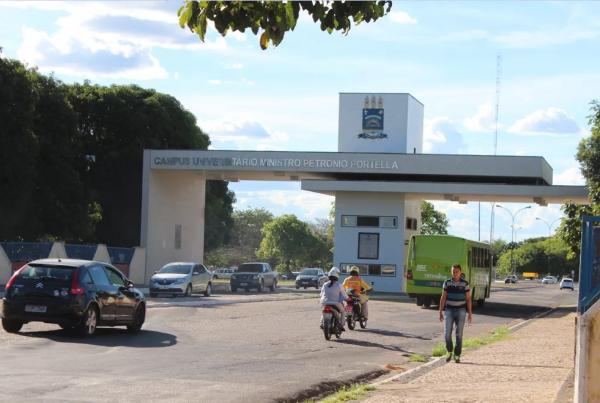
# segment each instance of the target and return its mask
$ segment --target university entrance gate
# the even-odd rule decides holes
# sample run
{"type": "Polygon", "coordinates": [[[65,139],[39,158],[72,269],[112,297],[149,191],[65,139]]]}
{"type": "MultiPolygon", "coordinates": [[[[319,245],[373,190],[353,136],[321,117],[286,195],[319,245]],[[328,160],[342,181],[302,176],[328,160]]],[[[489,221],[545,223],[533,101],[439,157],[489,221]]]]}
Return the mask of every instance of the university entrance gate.
{"type": "Polygon", "coordinates": [[[438,155],[422,154],[423,105],[409,94],[340,94],[340,115],[337,152],[144,150],[141,244],[146,250],[146,282],[153,271],[169,261],[193,260],[203,262],[205,180],[238,180],[299,181],[302,190],[335,196],[335,212],[334,265],[341,267],[357,264],[364,268],[366,281],[373,282],[378,291],[401,292],[403,285],[403,270],[406,240],[420,228],[420,200],[448,200],[464,203],[469,201],[556,203],[588,203],[587,190],[582,186],[552,186],[552,169],[543,157],[516,156],[438,155]]]}

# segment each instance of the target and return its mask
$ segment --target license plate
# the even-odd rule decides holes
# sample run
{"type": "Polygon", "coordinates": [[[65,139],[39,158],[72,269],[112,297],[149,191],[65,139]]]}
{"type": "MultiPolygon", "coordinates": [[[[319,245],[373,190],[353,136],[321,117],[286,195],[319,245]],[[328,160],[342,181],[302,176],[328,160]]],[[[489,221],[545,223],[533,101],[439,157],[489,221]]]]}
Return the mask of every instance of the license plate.
{"type": "Polygon", "coordinates": [[[249,284],[247,283],[240,283],[240,286],[244,287],[242,286],[246,286],[249,284]]]}
{"type": "Polygon", "coordinates": [[[324,320],[328,320],[332,319],[332,314],[330,313],[323,313],[323,318],[324,320]]]}
{"type": "Polygon", "coordinates": [[[345,311],[349,313],[352,313],[353,311],[353,307],[351,305],[347,305],[346,307],[345,305],[345,311]]]}
{"type": "Polygon", "coordinates": [[[46,306],[36,305],[26,305],[25,308],[25,312],[40,313],[45,313],[47,309],[47,307],[46,306]]]}

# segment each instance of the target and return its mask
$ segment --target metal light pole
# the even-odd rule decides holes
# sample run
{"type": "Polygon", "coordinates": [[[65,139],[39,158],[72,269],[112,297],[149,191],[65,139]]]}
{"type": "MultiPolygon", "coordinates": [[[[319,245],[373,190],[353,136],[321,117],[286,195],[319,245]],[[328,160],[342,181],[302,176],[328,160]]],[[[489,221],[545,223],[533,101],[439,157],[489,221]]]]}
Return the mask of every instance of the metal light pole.
{"type": "Polygon", "coordinates": [[[511,266],[513,276],[515,273],[515,269],[513,253],[514,248],[515,236],[515,220],[518,213],[526,209],[530,209],[531,207],[532,206],[527,206],[522,208],[518,210],[514,213],[512,211],[505,207],[498,204],[495,205],[500,208],[501,208],[506,211],[511,215],[512,222],[511,227],[511,266]]]}
{"type": "Polygon", "coordinates": [[[561,219],[561,217],[558,218],[554,220],[550,223],[549,223],[544,219],[540,217],[536,217],[536,221],[537,220],[544,222],[547,226],[548,228],[549,238],[552,234],[552,233],[551,229],[553,224],[557,221],[561,219]]]}

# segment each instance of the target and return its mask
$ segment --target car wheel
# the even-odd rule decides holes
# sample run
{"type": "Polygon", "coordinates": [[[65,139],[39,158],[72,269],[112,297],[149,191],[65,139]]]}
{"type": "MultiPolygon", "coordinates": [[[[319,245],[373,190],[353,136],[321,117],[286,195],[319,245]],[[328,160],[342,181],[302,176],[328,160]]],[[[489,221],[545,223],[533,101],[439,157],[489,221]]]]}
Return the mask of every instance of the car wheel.
{"type": "Polygon", "coordinates": [[[422,296],[417,296],[416,299],[416,305],[419,306],[423,306],[423,304],[424,300],[422,296]]]}
{"type": "Polygon", "coordinates": [[[274,281],[270,287],[270,291],[273,292],[274,292],[277,286],[277,281],[274,281]]]}
{"type": "Polygon", "coordinates": [[[191,284],[187,284],[189,285],[187,286],[184,294],[184,297],[190,297],[192,293],[192,288],[191,284]]]}
{"type": "Polygon", "coordinates": [[[261,281],[257,287],[257,292],[262,292],[264,287],[263,281],[261,279],[261,281]]]}
{"type": "Polygon", "coordinates": [[[423,297],[423,307],[426,308],[426,309],[431,307],[432,299],[431,297],[427,296],[425,297],[423,297]]]}
{"type": "Polygon", "coordinates": [[[211,283],[208,283],[205,291],[204,291],[203,295],[207,297],[211,296],[211,294],[212,288],[211,283]]]}
{"type": "Polygon", "coordinates": [[[302,288],[307,289],[307,287],[305,286],[302,288]]]}
{"type": "Polygon", "coordinates": [[[21,329],[23,325],[23,321],[14,320],[3,318],[2,321],[2,325],[5,331],[11,333],[17,333],[21,329]]]}
{"type": "Polygon", "coordinates": [[[78,334],[83,337],[88,337],[93,335],[96,329],[97,324],[98,320],[98,316],[97,309],[91,305],[84,313],[82,318],[80,324],[75,328],[78,334]]]}
{"type": "Polygon", "coordinates": [[[296,289],[299,289],[301,287],[298,285],[296,285],[296,289]]]}
{"type": "Polygon", "coordinates": [[[132,333],[136,333],[140,331],[145,320],[145,306],[141,303],[136,310],[133,320],[133,322],[129,325],[127,325],[127,328],[128,332],[132,333]]]}

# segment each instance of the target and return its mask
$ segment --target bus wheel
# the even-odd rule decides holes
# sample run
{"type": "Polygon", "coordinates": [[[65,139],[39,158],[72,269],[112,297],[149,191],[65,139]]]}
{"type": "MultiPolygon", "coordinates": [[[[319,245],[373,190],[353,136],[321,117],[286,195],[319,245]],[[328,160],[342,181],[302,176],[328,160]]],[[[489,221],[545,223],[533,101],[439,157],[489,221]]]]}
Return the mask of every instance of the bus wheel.
{"type": "Polygon", "coordinates": [[[416,302],[417,306],[423,306],[423,297],[421,296],[417,296],[416,298],[416,302]]]}
{"type": "Polygon", "coordinates": [[[430,308],[432,303],[432,298],[428,296],[427,295],[424,299],[423,304],[424,308],[430,308]]]}

